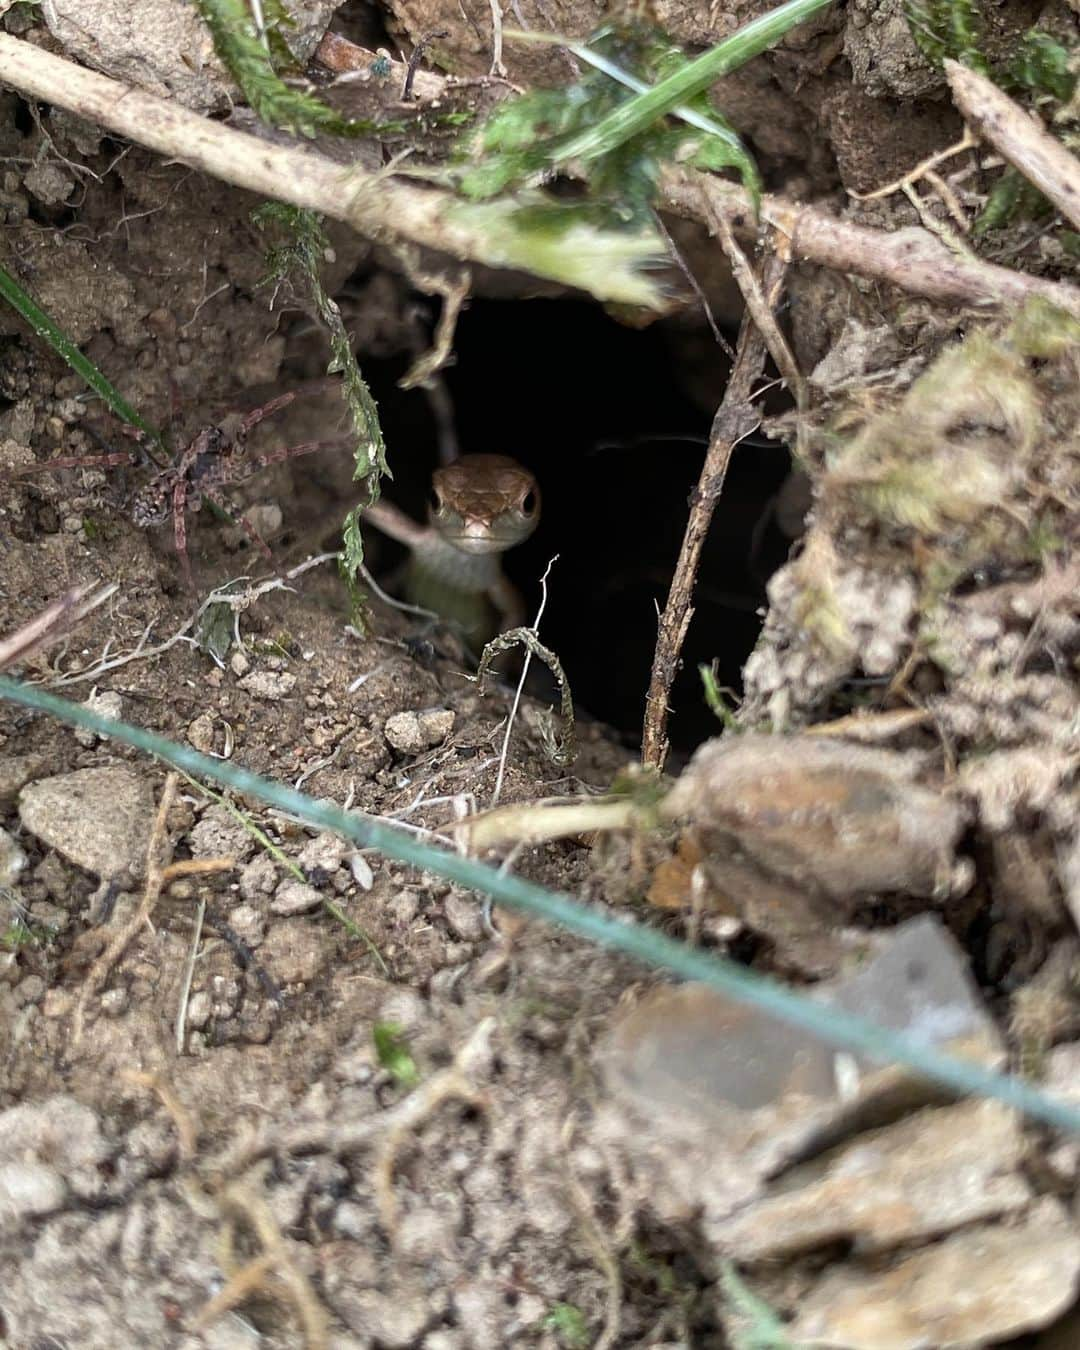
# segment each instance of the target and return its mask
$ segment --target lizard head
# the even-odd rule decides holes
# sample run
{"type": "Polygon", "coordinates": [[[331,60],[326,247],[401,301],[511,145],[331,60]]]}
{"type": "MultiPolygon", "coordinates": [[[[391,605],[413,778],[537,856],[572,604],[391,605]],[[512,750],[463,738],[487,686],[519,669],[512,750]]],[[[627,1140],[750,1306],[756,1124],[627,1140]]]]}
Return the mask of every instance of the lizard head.
{"type": "Polygon", "coordinates": [[[508,456],[478,454],[465,456],[435,471],[432,482],[431,523],[443,538],[463,552],[471,554],[500,553],[519,544],[533,532],[539,520],[540,494],[535,478],[529,471],[508,456]]]}

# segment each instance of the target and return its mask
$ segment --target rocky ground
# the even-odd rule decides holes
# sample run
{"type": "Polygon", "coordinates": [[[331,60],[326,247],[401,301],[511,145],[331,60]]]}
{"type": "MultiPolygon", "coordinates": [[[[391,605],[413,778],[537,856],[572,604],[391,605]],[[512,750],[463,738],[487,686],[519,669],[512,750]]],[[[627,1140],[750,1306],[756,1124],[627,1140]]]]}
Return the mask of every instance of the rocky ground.
{"type": "MultiPolygon", "coordinates": [[[[957,1100],[900,1068],[885,1069],[549,928],[483,906],[481,898],[46,717],[5,706],[0,722],[0,1342],[17,1350],[50,1347],[626,1347],[823,1346],[870,1350],[1001,1344],[1063,1350],[1080,1339],[1077,1141],[986,1100],[957,1100]]],[[[814,991],[826,1001],[1080,1100],[1080,811],[1076,516],[1080,484],[1080,336],[1074,319],[1040,305],[965,309],[803,263],[790,269],[785,325],[808,392],[802,417],[778,409],[768,428],[801,451],[799,543],[769,581],[764,625],[744,668],[740,729],[684,768],[663,827],[608,836],[588,832],[495,855],[522,875],[814,991]]],[[[357,499],[349,457],[333,452],[273,465],[232,492],[267,537],[288,585],[276,584],[242,532],[204,511],[187,522],[199,597],[234,583],[208,608],[186,590],[168,526],[142,530],[130,518],[146,465],[45,467],[43,460],[123,452],[126,438],[77,376],[10,313],[0,319],[0,632],[14,631],[75,582],[116,582],[105,605],[14,673],[60,695],[452,847],[454,826],[492,803],[513,690],[499,682],[481,697],[458,644],[372,597],[360,612],[334,566],[345,509],[357,499]]],[[[271,307],[254,198],[9,90],[0,95],[5,267],[142,414],[184,446],[201,426],[324,373],[326,337],[299,308],[271,307]]],[[[814,200],[861,225],[895,230],[946,217],[948,201],[852,200],[959,138],[963,125],[894,5],[829,10],[724,86],[721,102],[758,153],[770,191],[814,200]]],[[[160,0],[132,27],[107,3],[0,7],[24,39],[215,114],[236,97],[185,4],[160,0]]],[[[351,41],[398,50],[438,30],[425,80],[449,71],[491,98],[490,6],[397,1],[307,7],[308,56],[329,19],[351,41]]],[[[332,224],[323,282],[340,304],[362,365],[416,356],[416,296],[392,251],[332,224]]],[[[526,698],[513,728],[501,802],[593,798],[628,768],[627,740],[582,710],[574,765],[552,763],[543,699],[526,698]]],[[[694,298],[662,323],[681,386],[711,415],[724,386],[700,354],[710,341],[694,298]]],[[[737,317],[731,276],[702,224],[672,217],[668,226],[729,329],[737,317]]],[[[993,241],[997,258],[1025,276],[1075,282],[1057,233],[1024,226],[993,241]]],[[[754,11],[657,3],[657,21],[688,49],[715,41],[754,11]]],[[[328,434],[333,416],[316,394],[256,430],[256,454],[328,434]]],[[[581,36],[603,18],[602,7],[523,1],[520,22],[581,36]]],[[[572,74],[563,53],[507,46],[510,81],[564,83],[572,74]]],[[[475,293],[510,300],[558,287],[477,267],[475,293]]],[[[987,40],[1002,50],[1040,17],[1038,5],[996,10],[987,40]]],[[[406,498],[423,478],[391,439],[389,457],[406,498]]],[[[983,184],[966,171],[946,187],[972,213],[983,184]]],[[[1075,13],[1056,3],[1041,16],[1053,31],[1075,33],[1075,13]]]]}

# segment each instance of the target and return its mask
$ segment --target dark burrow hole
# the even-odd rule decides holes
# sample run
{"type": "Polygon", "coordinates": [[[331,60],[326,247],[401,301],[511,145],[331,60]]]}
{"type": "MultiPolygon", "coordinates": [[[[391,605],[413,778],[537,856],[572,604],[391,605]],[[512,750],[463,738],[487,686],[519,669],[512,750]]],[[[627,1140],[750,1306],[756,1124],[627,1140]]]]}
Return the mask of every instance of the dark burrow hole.
{"type": "MultiPolygon", "coordinates": [[[[578,706],[638,742],[657,625],[686,522],[689,495],[697,480],[712,416],[727,378],[728,360],[709,334],[663,322],[635,331],[584,301],[473,301],[459,320],[454,365],[447,370],[461,452],[510,453],[537,474],[543,494],[542,521],[533,538],[507,556],[507,571],[526,598],[530,622],[540,596],[538,581],[554,554],[541,637],[563,660],[578,706]]],[[[697,665],[715,660],[718,682],[739,692],[741,668],[758,635],[765,580],[787,555],[791,543],[777,527],[771,507],[791,465],[784,446],[758,437],[736,450],[703,556],[693,618],[673,692],[670,730],[673,747],[688,751],[719,728],[705,704],[697,665]]],[[[437,461],[437,429],[428,401],[420,391],[404,394],[395,386],[408,361],[364,359],[360,358],[377,400],[395,477],[386,494],[420,520],[425,518],[430,474],[437,461]]],[[[389,566],[398,559],[390,548],[380,552],[389,566]]]]}

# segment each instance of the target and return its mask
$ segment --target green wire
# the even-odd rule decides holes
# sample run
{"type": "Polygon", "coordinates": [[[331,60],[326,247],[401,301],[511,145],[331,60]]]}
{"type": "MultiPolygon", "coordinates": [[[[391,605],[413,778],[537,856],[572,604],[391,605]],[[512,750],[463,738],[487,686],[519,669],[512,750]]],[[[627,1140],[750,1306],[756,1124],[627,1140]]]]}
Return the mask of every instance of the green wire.
{"type": "Polygon", "coordinates": [[[555,924],[590,941],[703,984],[728,997],[809,1032],[838,1047],[860,1052],[882,1063],[898,1062],[962,1095],[974,1094],[998,1100],[1038,1120],[1080,1134],[1080,1110],[1049,1096],[1024,1081],[942,1053],[909,1036],[810,998],[723,958],[707,955],[645,926],[616,919],[597,906],[587,906],[509,873],[505,875],[482,863],[433,846],[379,820],[316,801],[299,792],[126,723],[108,719],[37,688],[0,675],[0,696],[152,755],[192,775],[214,779],[325,830],[334,831],[361,847],[373,847],[387,855],[464,887],[490,895],[497,903],[555,924]]]}

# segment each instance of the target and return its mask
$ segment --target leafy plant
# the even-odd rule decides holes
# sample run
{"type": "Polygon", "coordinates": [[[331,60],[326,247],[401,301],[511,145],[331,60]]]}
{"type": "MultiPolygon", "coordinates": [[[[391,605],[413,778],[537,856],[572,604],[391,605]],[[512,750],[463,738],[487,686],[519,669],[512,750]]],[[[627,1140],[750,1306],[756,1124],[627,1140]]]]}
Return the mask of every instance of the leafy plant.
{"type": "MultiPolygon", "coordinates": [[[[321,283],[320,266],[330,248],[318,216],[312,211],[270,202],[257,209],[253,216],[259,228],[278,227],[283,240],[268,251],[268,281],[278,285],[297,281],[309,291],[316,312],[328,331],[331,356],[326,372],[342,375],[342,395],[350,414],[357,439],[354,455],[353,480],[366,482],[368,505],[378,497],[380,476],[391,476],[376,404],[358,366],[340,310],[321,283]]],[[[347,514],[343,527],[344,544],[342,569],[348,581],[354,581],[363,561],[363,544],[359,526],[361,506],[357,506],[347,514]]]]}
{"type": "Polygon", "coordinates": [[[721,1284],[725,1309],[729,1323],[725,1328],[734,1350],[794,1350],[793,1343],[786,1333],[784,1326],[773,1310],[745,1284],[732,1261],[725,1261],[721,1271],[721,1284]]]}
{"type": "Polygon", "coordinates": [[[582,1350],[590,1343],[586,1320],[583,1313],[576,1305],[564,1302],[556,1302],[544,1318],[542,1325],[544,1329],[553,1332],[567,1350],[582,1350]]]}
{"type": "Polygon", "coordinates": [[[541,89],[500,105],[467,142],[468,164],[460,171],[459,184],[465,195],[481,199],[541,183],[572,162],[585,173],[591,217],[632,224],[648,218],[661,165],[674,161],[707,170],[735,169],[756,200],[761,180],[751,155],[735,131],[709,101],[708,90],[715,81],[779,41],[787,31],[825,6],[830,0],[791,0],[758,18],[695,59],[688,59],[662,30],[642,22],[610,23],[597,30],[584,45],[542,34],[513,34],[524,41],[557,41],[593,67],[574,83],[559,90],[541,89]]]}

